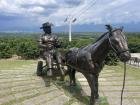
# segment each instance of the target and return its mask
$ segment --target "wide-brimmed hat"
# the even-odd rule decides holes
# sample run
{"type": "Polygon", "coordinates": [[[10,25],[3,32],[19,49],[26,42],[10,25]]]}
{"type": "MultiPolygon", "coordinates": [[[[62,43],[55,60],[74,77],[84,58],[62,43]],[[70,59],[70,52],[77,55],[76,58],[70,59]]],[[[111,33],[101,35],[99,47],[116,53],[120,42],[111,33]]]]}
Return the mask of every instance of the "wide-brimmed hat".
{"type": "Polygon", "coordinates": [[[46,27],[54,25],[52,23],[46,22],[47,23],[43,23],[42,26],[42,27],[39,28],[42,29],[46,27]]]}

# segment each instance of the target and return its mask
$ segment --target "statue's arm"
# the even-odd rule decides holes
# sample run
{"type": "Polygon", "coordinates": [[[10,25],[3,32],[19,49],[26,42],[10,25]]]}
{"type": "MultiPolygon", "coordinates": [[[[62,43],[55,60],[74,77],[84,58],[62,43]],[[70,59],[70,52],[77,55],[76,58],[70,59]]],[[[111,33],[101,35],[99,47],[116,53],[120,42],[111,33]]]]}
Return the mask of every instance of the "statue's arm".
{"type": "Polygon", "coordinates": [[[41,37],[38,41],[38,46],[41,48],[46,48],[47,46],[46,45],[42,43],[42,39],[41,37]]]}
{"type": "Polygon", "coordinates": [[[57,48],[61,48],[62,46],[62,42],[59,41],[58,37],[55,37],[55,47],[57,48]]]}

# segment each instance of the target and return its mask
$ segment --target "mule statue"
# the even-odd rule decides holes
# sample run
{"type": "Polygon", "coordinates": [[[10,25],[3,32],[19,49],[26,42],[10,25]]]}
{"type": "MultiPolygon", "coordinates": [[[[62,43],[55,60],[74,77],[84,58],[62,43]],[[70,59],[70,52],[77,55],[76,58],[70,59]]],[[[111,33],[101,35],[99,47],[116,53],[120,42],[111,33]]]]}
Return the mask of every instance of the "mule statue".
{"type": "Polygon", "coordinates": [[[125,62],[129,60],[130,58],[130,54],[128,49],[127,40],[126,36],[124,35],[123,30],[122,28],[113,29],[110,25],[106,25],[108,32],[104,33],[102,36],[97,39],[96,43],[88,45],[89,46],[78,48],[72,48],[66,53],[65,57],[68,68],[69,69],[71,70],[70,75],[70,83],[71,85],[75,85],[75,70],[82,73],[86,78],[91,89],[91,95],[89,105],[94,105],[96,100],[97,99],[99,98],[98,89],[98,80],[99,74],[104,66],[104,61],[110,49],[114,49],[113,50],[118,56],[122,62],[125,62]]]}

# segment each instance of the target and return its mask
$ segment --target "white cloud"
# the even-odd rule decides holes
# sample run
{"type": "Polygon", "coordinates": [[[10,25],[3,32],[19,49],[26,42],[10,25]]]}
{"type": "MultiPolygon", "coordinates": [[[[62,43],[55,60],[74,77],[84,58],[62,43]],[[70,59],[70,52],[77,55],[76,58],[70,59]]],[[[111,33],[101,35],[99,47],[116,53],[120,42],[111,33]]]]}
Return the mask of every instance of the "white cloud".
{"type": "Polygon", "coordinates": [[[12,15],[16,16],[20,15],[26,18],[23,20],[29,21],[29,20],[39,25],[48,20],[54,23],[58,26],[66,24],[64,22],[64,21],[66,17],[70,15],[71,15],[78,19],[77,20],[75,24],[87,24],[92,23],[97,24],[116,23],[121,23],[136,22],[140,22],[140,12],[139,14],[140,6],[139,8],[140,1],[138,0],[97,0],[96,4],[94,6],[94,1],[92,0],[0,0],[0,14],[3,15],[12,15]],[[77,4],[75,5],[74,6],[74,1],[77,4]],[[68,3],[70,2],[71,4],[68,3]]]}
{"type": "Polygon", "coordinates": [[[16,13],[25,15],[23,14],[27,12],[27,11],[31,13],[31,14],[35,12],[36,13],[45,11],[44,10],[44,8],[40,6],[46,6],[56,4],[55,0],[1,0],[0,3],[0,12],[9,13],[14,13],[12,14],[16,13]],[[26,5],[31,7],[28,7],[24,8],[24,6],[27,6],[26,5]]]}
{"type": "MultiPolygon", "coordinates": [[[[46,5],[55,4],[57,2],[54,0],[13,0],[15,4],[20,5],[37,5],[35,4],[40,5],[46,5]]],[[[10,1],[11,1],[12,0],[10,0],[10,1]]]]}
{"type": "Polygon", "coordinates": [[[26,11],[33,13],[40,13],[45,11],[45,9],[41,7],[37,6],[35,7],[30,8],[26,11]]]}
{"type": "Polygon", "coordinates": [[[104,3],[99,2],[89,10],[79,18],[78,17],[79,21],[76,23],[86,23],[86,21],[90,23],[102,24],[111,23],[124,23],[133,22],[135,21],[140,22],[140,17],[139,10],[140,8],[138,4],[140,3],[140,1],[134,0],[104,0],[104,3]],[[137,18],[139,18],[137,21],[133,16],[132,18],[132,13],[134,16],[135,14],[137,18]]]}

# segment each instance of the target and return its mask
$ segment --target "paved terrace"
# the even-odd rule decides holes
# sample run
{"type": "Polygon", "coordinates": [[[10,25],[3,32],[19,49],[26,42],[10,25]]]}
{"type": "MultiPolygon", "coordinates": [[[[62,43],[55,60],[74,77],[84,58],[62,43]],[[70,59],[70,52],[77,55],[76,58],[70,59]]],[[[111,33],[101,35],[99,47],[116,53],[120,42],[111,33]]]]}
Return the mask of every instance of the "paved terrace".
{"type": "MultiPolygon", "coordinates": [[[[90,90],[87,82],[83,75],[79,73],[76,74],[79,82],[82,88],[81,96],[77,97],[73,97],[73,95],[72,94],[66,91],[69,91],[69,87],[67,90],[66,88],[68,87],[68,83],[67,83],[63,85],[67,85],[63,88],[61,86],[57,85],[49,80],[50,79],[46,78],[37,77],[35,73],[36,69],[36,63],[28,65],[24,65],[21,67],[16,68],[8,70],[0,70],[0,105],[85,105],[83,101],[81,104],[82,98],[82,96],[90,96],[90,90]]],[[[110,105],[120,105],[120,97],[122,86],[123,74],[118,72],[117,74],[114,70],[105,68],[102,72],[99,80],[100,82],[100,96],[103,97],[107,97],[107,99],[110,105]]],[[[140,105],[140,80],[132,77],[126,77],[126,85],[125,89],[123,105],[140,105]]]]}

